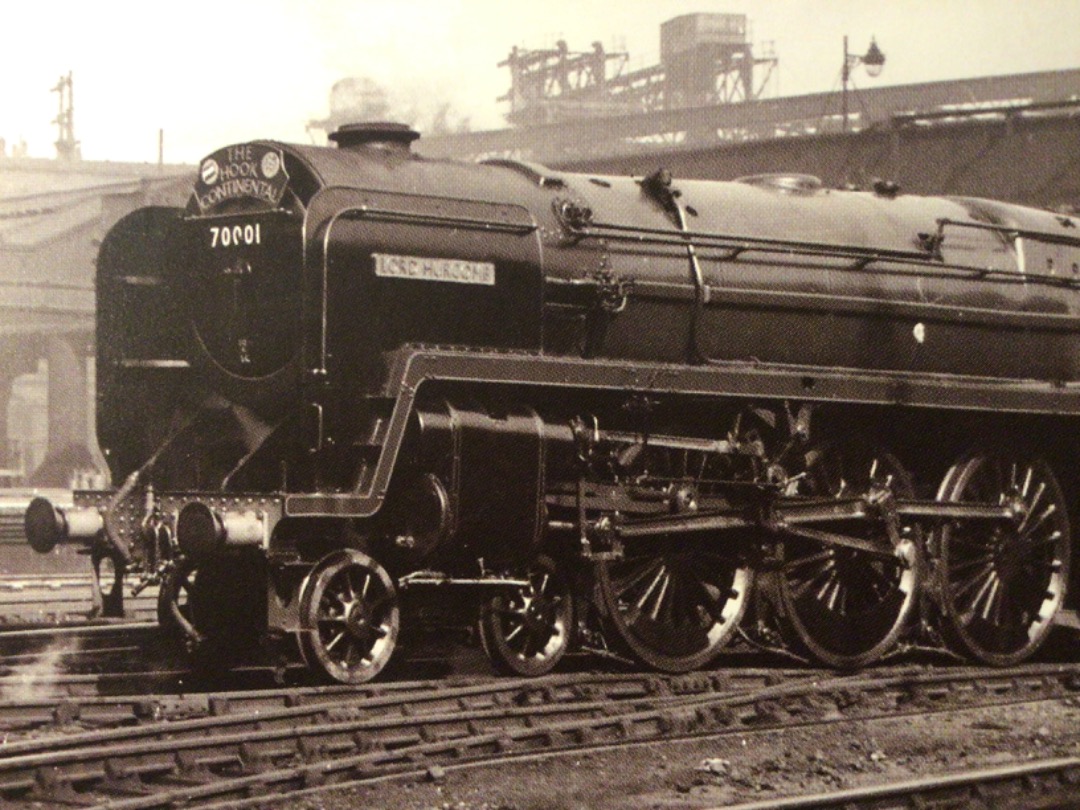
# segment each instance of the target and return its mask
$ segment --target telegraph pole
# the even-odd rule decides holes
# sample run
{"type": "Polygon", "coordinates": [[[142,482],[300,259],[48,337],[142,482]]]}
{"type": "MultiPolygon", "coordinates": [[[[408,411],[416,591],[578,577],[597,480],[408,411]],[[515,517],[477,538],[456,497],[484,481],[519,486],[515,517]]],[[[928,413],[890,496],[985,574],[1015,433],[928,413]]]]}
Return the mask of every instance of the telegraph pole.
{"type": "Polygon", "coordinates": [[[73,79],[71,70],[66,77],[61,76],[57,84],[51,91],[59,94],[59,109],[57,117],[54,122],[58,127],[58,138],[55,144],[57,152],[57,158],[61,160],[72,161],[81,159],[79,143],[75,138],[74,131],[73,79]]]}

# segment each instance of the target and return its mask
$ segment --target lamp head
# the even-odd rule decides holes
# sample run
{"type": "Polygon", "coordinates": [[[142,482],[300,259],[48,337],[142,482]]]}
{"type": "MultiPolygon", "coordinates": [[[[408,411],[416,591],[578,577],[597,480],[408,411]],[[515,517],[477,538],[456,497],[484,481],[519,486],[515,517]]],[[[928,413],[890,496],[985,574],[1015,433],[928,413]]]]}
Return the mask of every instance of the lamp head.
{"type": "Polygon", "coordinates": [[[868,75],[873,78],[878,77],[882,72],[886,59],[886,57],[877,44],[875,39],[872,38],[871,43],[866,53],[861,59],[868,75]]]}

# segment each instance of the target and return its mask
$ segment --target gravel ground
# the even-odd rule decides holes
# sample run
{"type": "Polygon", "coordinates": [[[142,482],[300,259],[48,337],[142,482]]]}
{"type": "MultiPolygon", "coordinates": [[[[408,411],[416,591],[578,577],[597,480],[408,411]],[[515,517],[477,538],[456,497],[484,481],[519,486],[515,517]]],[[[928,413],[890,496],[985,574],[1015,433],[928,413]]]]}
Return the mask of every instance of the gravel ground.
{"type": "Polygon", "coordinates": [[[683,743],[648,744],[585,754],[448,772],[438,780],[402,781],[331,792],[289,802],[289,810],[326,810],[349,807],[401,810],[699,810],[790,795],[807,794],[1052,757],[1080,755],[1080,700],[1072,698],[1062,701],[954,713],[741,734],[683,743]]]}

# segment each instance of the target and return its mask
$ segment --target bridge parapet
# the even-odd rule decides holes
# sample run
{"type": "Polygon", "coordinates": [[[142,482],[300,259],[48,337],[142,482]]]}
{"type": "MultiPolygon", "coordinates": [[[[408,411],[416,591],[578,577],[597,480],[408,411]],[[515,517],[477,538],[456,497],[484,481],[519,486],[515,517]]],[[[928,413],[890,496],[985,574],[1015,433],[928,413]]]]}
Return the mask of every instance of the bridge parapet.
{"type": "MultiPolygon", "coordinates": [[[[501,157],[557,164],[593,158],[610,158],[675,149],[685,150],[780,137],[840,132],[841,122],[838,93],[821,93],[802,96],[564,122],[558,124],[423,138],[415,145],[418,152],[427,156],[472,159],[501,157]]],[[[938,111],[943,112],[1026,105],[1080,98],[1080,70],[1020,74],[897,86],[860,90],[853,114],[851,130],[888,126],[896,114],[938,111]]]]}

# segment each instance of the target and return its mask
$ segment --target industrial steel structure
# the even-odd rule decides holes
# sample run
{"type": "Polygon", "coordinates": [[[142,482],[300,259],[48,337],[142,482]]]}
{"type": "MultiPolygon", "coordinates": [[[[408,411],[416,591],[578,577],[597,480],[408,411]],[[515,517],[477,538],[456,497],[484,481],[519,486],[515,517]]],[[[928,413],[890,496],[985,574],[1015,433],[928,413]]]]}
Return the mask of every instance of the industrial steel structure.
{"type": "Polygon", "coordinates": [[[623,114],[630,114],[760,99],[778,60],[771,52],[755,55],[749,39],[747,16],[736,14],[698,14],[681,15],[662,24],[660,31],[660,64],[630,71],[628,52],[607,52],[601,42],[593,42],[591,51],[571,52],[563,39],[553,49],[521,50],[515,47],[498,66],[510,69],[511,89],[498,100],[509,102],[508,121],[519,126],[623,114]]]}

